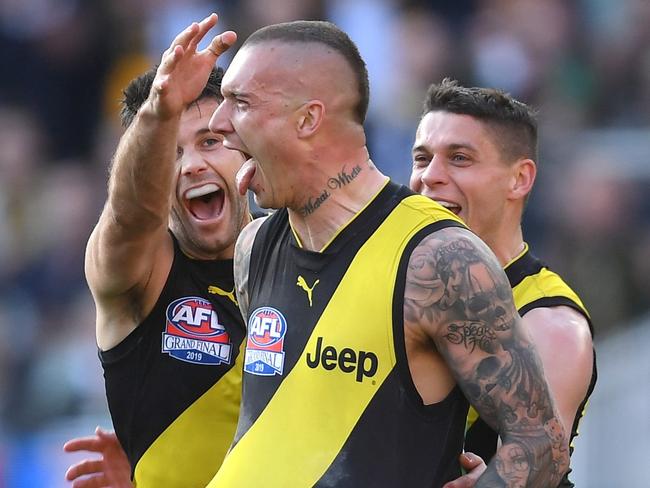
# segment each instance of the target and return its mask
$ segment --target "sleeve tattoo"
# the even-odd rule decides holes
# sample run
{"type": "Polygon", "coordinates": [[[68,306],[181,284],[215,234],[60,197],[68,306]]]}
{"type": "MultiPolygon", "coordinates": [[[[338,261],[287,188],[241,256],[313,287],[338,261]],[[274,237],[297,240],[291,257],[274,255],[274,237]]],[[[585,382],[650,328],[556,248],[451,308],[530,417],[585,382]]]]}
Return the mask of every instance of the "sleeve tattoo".
{"type": "Polygon", "coordinates": [[[553,405],[538,356],[521,325],[521,320],[515,308],[509,283],[497,260],[478,238],[464,229],[447,228],[427,236],[414,250],[410,258],[405,292],[404,315],[406,325],[425,329],[444,358],[468,399],[485,421],[500,433],[502,445],[476,486],[556,486],[569,465],[565,433],[553,405]]]}

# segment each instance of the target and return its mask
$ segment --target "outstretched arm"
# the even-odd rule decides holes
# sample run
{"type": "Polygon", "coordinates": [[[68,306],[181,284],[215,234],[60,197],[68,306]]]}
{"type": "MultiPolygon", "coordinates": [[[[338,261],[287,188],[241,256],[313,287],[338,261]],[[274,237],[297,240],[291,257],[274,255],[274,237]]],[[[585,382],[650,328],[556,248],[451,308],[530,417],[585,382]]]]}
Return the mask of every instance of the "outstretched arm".
{"type": "Polygon", "coordinates": [[[477,410],[482,418],[500,433],[502,445],[477,483],[476,487],[555,487],[568,467],[568,442],[558,415],[555,410],[538,356],[513,304],[512,292],[506,277],[495,257],[480,239],[465,229],[447,228],[426,237],[414,250],[410,257],[405,296],[405,326],[421,329],[431,338],[470,402],[477,410]]]}
{"type": "Polygon", "coordinates": [[[65,476],[67,481],[73,481],[72,488],[93,488],[97,487],[118,488],[132,488],[131,478],[131,468],[129,462],[114,432],[110,432],[97,427],[93,436],[72,439],[65,443],[63,448],[67,452],[86,451],[98,453],[102,456],[96,459],[86,459],[69,467],[65,476]]]}
{"type": "Polygon", "coordinates": [[[218,21],[215,13],[198,23],[194,23],[177,36],[163,55],[147,99],[140,108],[134,120],[121,139],[113,161],[109,180],[108,197],[99,221],[88,242],[85,267],[87,280],[98,307],[98,343],[103,350],[111,347],[125,337],[153,305],[159,294],[171,264],[173,249],[167,230],[174,180],[178,130],[181,116],[186,107],[200,95],[217,58],[237,38],[233,32],[226,32],[214,38],[207,50],[197,51],[197,44],[218,21]]]}

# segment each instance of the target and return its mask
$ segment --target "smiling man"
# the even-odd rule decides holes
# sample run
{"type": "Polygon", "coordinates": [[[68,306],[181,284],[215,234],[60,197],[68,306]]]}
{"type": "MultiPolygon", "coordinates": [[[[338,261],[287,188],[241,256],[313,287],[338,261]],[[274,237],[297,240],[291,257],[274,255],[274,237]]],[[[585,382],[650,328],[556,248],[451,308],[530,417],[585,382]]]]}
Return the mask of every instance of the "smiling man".
{"type": "MultiPolygon", "coordinates": [[[[596,381],[596,368],[590,319],[585,307],[575,292],[558,276],[533,255],[523,237],[521,222],[526,202],[534,184],[537,168],[537,126],[534,114],[529,107],[500,91],[477,87],[469,88],[447,79],[439,84],[431,85],[425,98],[422,118],[417,130],[413,151],[413,166],[410,183],[412,189],[436,201],[460,217],[488,244],[504,268],[513,291],[515,304],[541,356],[545,374],[555,398],[565,431],[573,438],[577,435],[578,424],[596,381]]],[[[497,450],[497,433],[471,408],[468,420],[465,448],[489,461],[497,450]]],[[[566,474],[560,483],[562,487],[573,486],[566,474]]],[[[461,480],[450,486],[468,487],[461,480]]]]}
{"type": "MultiPolygon", "coordinates": [[[[110,172],[107,202],[87,245],[86,276],[97,307],[96,335],[105,377],[107,398],[116,433],[127,455],[137,487],[202,487],[212,478],[230,445],[237,421],[241,382],[241,364],[237,362],[244,329],[233,291],[233,247],[240,231],[250,220],[246,197],[239,194],[234,187],[235,174],[244,161],[240,154],[222,147],[222,137],[208,130],[208,120],[220,102],[221,71],[214,70],[215,58],[235,40],[234,32],[215,37],[207,50],[197,51],[197,44],[217,21],[215,14],[181,32],[163,56],[159,68],[133,81],[126,89],[122,117],[127,129],[119,143],[110,172]]],[[[86,473],[106,487],[107,472],[101,473],[101,460],[78,465],[67,474],[70,479],[86,473]]],[[[75,442],[66,449],[103,450],[95,445],[109,446],[111,439],[100,432],[94,443],[75,442]]]]}

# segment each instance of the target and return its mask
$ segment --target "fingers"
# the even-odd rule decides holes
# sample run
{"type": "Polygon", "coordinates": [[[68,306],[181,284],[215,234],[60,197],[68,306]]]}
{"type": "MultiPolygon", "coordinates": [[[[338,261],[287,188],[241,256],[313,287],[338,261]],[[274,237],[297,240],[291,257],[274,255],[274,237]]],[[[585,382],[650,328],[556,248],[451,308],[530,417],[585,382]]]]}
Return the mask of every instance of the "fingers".
{"type": "Polygon", "coordinates": [[[217,14],[213,13],[198,23],[198,30],[191,40],[188,46],[188,49],[195,50],[198,43],[202,40],[206,33],[216,25],[218,18],[217,14]]]}
{"type": "Polygon", "coordinates": [[[467,475],[447,483],[442,488],[472,488],[476,482],[468,479],[467,475]]]}
{"type": "Polygon", "coordinates": [[[470,470],[469,473],[457,479],[443,485],[443,488],[472,488],[486,469],[486,465],[481,457],[471,452],[466,452],[459,455],[459,460],[462,467],[466,470],[470,470]]]}
{"type": "Polygon", "coordinates": [[[471,452],[465,452],[459,456],[459,460],[462,467],[466,470],[472,470],[477,467],[484,463],[483,459],[479,456],[471,452]]]}
{"type": "Polygon", "coordinates": [[[182,46],[183,48],[187,48],[199,30],[199,23],[194,22],[180,33],[176,37],[172,42],[168,50],[169,52],[173,51],[176,46],[182,46]]]}
{"type": "Polygon", "coordinates": [[[228,49],[236,42],[237,36],[235,32],[231,31],[227,31],[214,37],[207,48],[207,50],[217,57],[224,53],[228,49]]]}
{"type": "Polygon", "coordinates": [[[108,447],[115,444],[120,444],[114,431],[108,431],[103,429],[98,426],[95,430],[95,435],[71,439],[64,444],[63,449],[67,452],[73,452],[83,450],[93,452],[101,452],[108,447]]]}
{"type": "Polygon", "coordinates": [[[82,450],[94,452],[100,452],[103,448],[103,444],[101,439],[96,436],[89,436],[87,437],[75,438],[70,440],[65,443],[63,447],[64,451],[69,452],[73,452],[82,450]]]}
{"type": "Polygon", "coordinates": [[[92,459],[87,459],[80,462],[69,467],[65,474],[66,480],[71,481],[76,479],[81,476],[95,474],[99,473],[103,473],[103,461],[100,459],[90,460],[92,459]]]}
{"type": "Polygon", "coordinates": [[[101,474],[97,474],[86,478],[74,480],[72,484],[72,488],[103,488],[111,486],[110,482],[105,475],[101,474]]]}
{"type": "Polygon", "coordinates": [[[98,426],[95,431],[96,435],[100,438],[106,441],[111,442],[115,442],[119,443],[119,441],[114,431],[108,431],[103,429],[98,426]]]}
{"type": "Polygon", "coordinates": [[[167,75],[173,72],[175,67],[183,56],[185,52],[184,47],[177,45],[172,48],[164,53],[161,63],[158,69],[158,73],[162,74],[167,75]]]}

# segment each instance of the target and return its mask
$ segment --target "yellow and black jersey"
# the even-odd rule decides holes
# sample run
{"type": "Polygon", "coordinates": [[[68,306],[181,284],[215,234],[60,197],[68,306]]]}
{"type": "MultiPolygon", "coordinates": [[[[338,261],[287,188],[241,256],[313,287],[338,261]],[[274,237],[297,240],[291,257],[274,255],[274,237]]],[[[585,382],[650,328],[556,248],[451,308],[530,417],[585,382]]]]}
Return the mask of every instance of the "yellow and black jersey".
{"type": "Polygon", "coordinates": [[[134,481],[138,488],[161,487],[171,488],[204,487],[220,466],[234,435],[241,395],[241,359],[240,348],[246,331],[234,295],[232,260],[214,261],[193,260],[184,255],[174,238],[174,260],[167,280],[157,302],[149,316],[116,347],[99,353],[104,370],[107,399],[115,430],[132,466],[134,481]]]}
{"type": "Polygon", "coordinates": [[[456,217],[438,204],[391,182],[319,253],[303,249],[292,232],[286,210],[277,211],[260,227],[252,248],[249,278],[250,302],[244,363],[242,408],[234,445],[210,487],[420,487],[439,486],[461,474],[457,458],[462,447],[467,404],[458,386],[440,403],[424,406],[409,373],[404,342],[403,303],[406,272],[410,254],[423,237],[447,226],[463,226],[456,217]]]}
{"type": "MultiPolygon", "coordinates": [[[[532,254],[526,244],[523,252],[504,268],[513,291],[514,301],[519,313],[522,317],[528,312],[533,309],[542,307],[567,306],[576,310],[585,316],[593,336],[592,323],[588,312],[578,296],[558,275],[532,254]]],[[[474,409],[470,408],[468,416],[465,449],[479,455],[487,462],[492,458],[496,451],[498,434],[493,430],[480,418],[474,409]]],[[[584,413],[586,404],[595,386],[597,376],[595,355],[591,381],[586,395],[577,412],[571,433],[571,442],[578,434],[578,424],[584,413]]],[[[564,487],[575,486],[569,481],[567,472],[559,486],[564,487]]],[[[573,451],[573,441],[569,450],[573,451]]]]}

